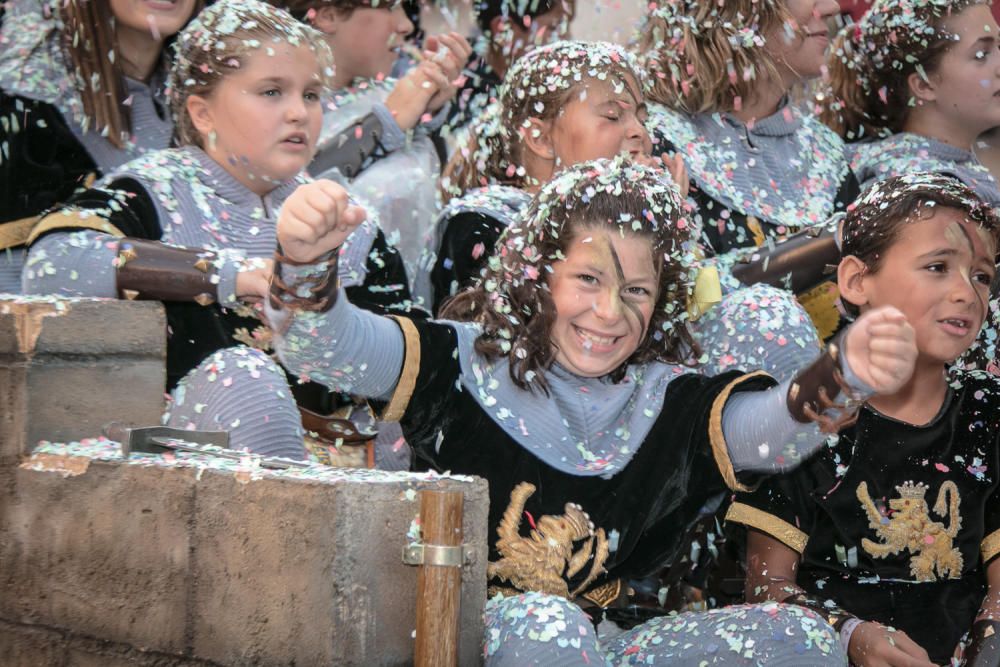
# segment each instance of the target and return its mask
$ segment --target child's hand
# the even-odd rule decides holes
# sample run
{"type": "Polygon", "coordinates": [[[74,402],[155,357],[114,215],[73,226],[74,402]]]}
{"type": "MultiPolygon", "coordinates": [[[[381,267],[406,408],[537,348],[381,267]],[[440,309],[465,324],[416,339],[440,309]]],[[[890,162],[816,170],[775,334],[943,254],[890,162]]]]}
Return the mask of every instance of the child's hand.
{"type": "Polygon", "coordinates": [[[899,391],[912,376],[917,355],[915,332],[902,313],[894,307],[886,306],[871,310],[860,317],[848,330],[846,336],[846,349],[847,363],[856,376],[878,394],[888,395],[899,391]]]}
{"type": "Polygon", "coordinates": [[[430,60],[424,60],[415,66],[403,77],[398,81],[385,101],[385,105],[393,115],[399,127],[405,131],[413,129],[420,121],[423,115],[428,111],[430,103],[443,87],[448,88],[450,84],[440,64],[430,60]]]}
{"type": "Polygon", "coordinates": [[[274,263],[271,259],[255,259],[252,264],[240,270],[236,276],[236,296],[239,300],[249,303],[257,303],[268,294],[274,263]]]}
{"type": "Polygon", "coordinates": [[[874,622],[865,622],[858,626],[851,635],[848,656],[852,665],[863,667],[933,667],[934,663],[930,661],[927,652],[901,631],[893,630],[874,622]]]}
{"type": "Polygon", "coordinates": [[[350,204],[346,190],[337,183],[327,180],[320,180],[298,187],[283,204],[277,223],[277,239],[285,256],[296,262],[310,263],[341,246],[354,229],[365,220],[366,214],[363,208],[350,204]]]}
{"type": "Polygon", "coordinates": [[[456,32],[428,37],[424,44],[424,56],[429,59],[439,64],[448,83],[446,87],[440,89],[431,99],[427,108],[429,112],[435,112],[439,109],[454,96],[462,82],[460,80],[461,74],[472,52],[472,47],[462,35],[456,32]]]}
{"type": "Polygon", "coordinates": [[[683,157],[679,154],[670,155],[664,154],[659,157],[654,157],[647,154],[645,155],[638,155],[633,158],[633,162],[649,167],[666,170],[673,181],[678,186],[682,200],[686,199],[688,195],[690,187],[690,183],[683,157]]]}

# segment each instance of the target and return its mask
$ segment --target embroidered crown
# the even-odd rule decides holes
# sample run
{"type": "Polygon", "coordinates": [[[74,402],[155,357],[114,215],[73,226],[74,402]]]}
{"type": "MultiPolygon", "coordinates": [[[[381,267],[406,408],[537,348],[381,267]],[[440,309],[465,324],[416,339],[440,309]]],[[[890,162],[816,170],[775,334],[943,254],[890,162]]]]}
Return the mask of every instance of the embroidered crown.
{"type": "Polygon", "coordinates": [[[913,499],[920,500],[924,498],[928,487],[922,483],[915,483],[912,481],[905,481],[902,485],[896,486],[896,490],[902,499],[913,499]]]}

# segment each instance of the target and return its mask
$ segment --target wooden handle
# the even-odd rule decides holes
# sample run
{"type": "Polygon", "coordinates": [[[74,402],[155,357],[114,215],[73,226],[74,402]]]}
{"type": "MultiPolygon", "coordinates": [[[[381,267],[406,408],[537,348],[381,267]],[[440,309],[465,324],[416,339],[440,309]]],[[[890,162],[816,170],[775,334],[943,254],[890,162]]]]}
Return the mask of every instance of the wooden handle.
{"type": "MultiPolygon", "coordinates": [[[[420,565],[418,569],[417,590],[415,667],[453,667],[457,665],[458,636],[462,568],[451,566],[420,565]]],[[[425,490],[421,494],[421,518],[422,540],[425,545],[458,546],[462,545],[463,493],[425,490]]]]}

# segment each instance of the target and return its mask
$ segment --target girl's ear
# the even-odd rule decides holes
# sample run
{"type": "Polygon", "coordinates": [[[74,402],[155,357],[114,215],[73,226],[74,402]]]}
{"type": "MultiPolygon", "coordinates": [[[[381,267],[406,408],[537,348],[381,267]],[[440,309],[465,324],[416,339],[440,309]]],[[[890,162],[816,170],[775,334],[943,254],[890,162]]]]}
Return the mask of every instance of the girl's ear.
{"type": "Polygon", "coordinates": [[[312,23],[314,28],[327,35],[331,35],[335,34],[341,22],[338,16],[337,11],[334,7],[328,5],[317,9],[313,18],[312,23]]]}
{"type": "Polygon", "coordinates": [[[547,121],[536,118],[530,118],[520,129],[522,141],[527,151],[542,160],[549,161],[555,159],[555,152],[552,137],[552,121],[547,121]]]}
{"type": "Polygon", "coordinates": [[[841,298],[858,307],[868,304],[868,297],[865,290],[864,279],[868,267],[857,257],[853,255],[848,255],[843,258],[838,266],[837,275],[837,283],[841,298]]]}
{"type": "Polygon", "coordinates": [[[204,137],[210,136],[215,130],[215,121],[211,106],[205,98],[199,95],[192,94],[186,99],[185,106],[188,114],[197,132],[204,137]]]}
{"type": "Polygon", "coordinates": [[[917,72],[913,72],[907,78],[907,84],[912,98],[918,103],[927,103],[937,101],[936,87],[930,77],[926,78],[917,72]]]}

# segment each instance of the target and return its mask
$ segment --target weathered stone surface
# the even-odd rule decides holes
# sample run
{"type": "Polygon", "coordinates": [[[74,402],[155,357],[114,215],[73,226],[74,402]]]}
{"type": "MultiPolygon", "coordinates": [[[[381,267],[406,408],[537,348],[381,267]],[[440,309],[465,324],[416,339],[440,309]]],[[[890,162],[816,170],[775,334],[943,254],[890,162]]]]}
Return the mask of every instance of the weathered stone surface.
{"type": "Polygon", "coordinates": [[[217,476],[203,481],[198,490],[195,533],[196,615],[201,620],[194,629],[194,655],[223,663],[377,665],[405,664],[412,661],[416,603],[416,569],[402,563],[401,554],[411,522],[419,512],[419,488],[447,488],[466,492],[463,532],[466,540],[481,545],[479,562],[464,570],[460,651],[460,665],[478,663],[483,631],[481,612],[485,597],[485,552],[488,499],[486,482],[459,485],[454,482],[388,484],[384,483],[344,482],[332,485],[292,483],[242,485],[233,479],[217,476]],[[255,585],[233,585],[256,571],[255,585]]]}
{"type": "Polygon", "coordinates": [[[17,469],[10,472],[14,497],[6,499],[0,521],[0,617],[17,622],[72,629],[76,633],[137,646],[153,646],[163,651],[183,653],[186,646],[186,613],[190,548],[188,527],[194,493],[194,471],[124,466],[94,461],[83,474],[63,478],[60,474],[17,469]]]}
{"type": "Polygon", "coordinates": [[[60,628],[70,642],[64,664],[100,664],[351,665],[398,665],[412,663],[415,616],[416,569],[402,564],[401,552],[418,511],[420,488],[459,490],[465,494],[464,540],[476,546],[478,558],[464,569],[459,663],[478,664],[483,633],[488,495],[485,481],[360,471],[335,473],[336,479],[291,479],[269,473],[251,481],[241,472],[130,464],[50,455],[34,457],[21,468],[0,467],[0,619],[24,627],[60,628]],[[114,650],[79,642],[80,638],[113,644],[114,650]]]}
{"type": "Polygon", "coordinates": [[[67,441],[95,435],[108,421],[119,420],[143,424],[157,424],[164,408],[166,324],[161,304],[153,302],[128,302],[109,300],[52,300],[46,301],[0,300],[0,465],[15,462],[40,440],[67,441]]]}

